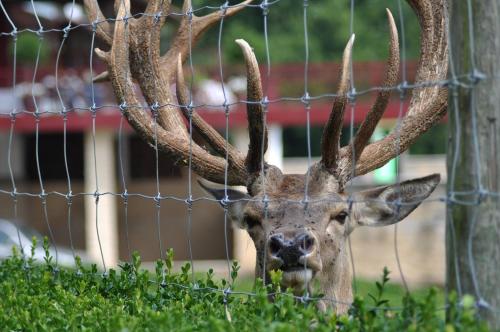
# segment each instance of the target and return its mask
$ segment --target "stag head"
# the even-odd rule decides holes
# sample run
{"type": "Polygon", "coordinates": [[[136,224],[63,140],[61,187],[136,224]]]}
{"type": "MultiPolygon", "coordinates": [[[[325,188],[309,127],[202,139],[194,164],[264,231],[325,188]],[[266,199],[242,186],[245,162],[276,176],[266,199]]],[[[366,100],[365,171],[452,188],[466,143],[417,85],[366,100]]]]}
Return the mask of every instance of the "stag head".
{"type": "MultiPolygon", "coordinates": [[[[282,173],[280,169],[265,162],[263,155],[267,148],[267,132],[264,120],[264,99],[257,61],[251,47],[243,40],[236,41],[243,51],[247,72],[247,112],[250,142],[246,158],[214,130],[192,108],[181,66],[195,41],[210,25],[241,10],[250,0],[203,17],[192,15],[190,0],[186,0],[183,7],[185,12],[170,50],[161,57],[159,53],[159,36],[171,1],[150,0],[145,15],[137,19],[130,17],[130,0],[118,0],[114,29],[107,21],[97,27],[96,32],[111,48],[106,52],[96,49],[97,54],[108,64],[108,72],[98,77],[110,79],[121,108],[129,123],[143,138],[181,163],[186,164],[191,160],[192,169],[205,179],[216,183],[247,186],[247,192],[216,189],[202,184],[228,211],[235,224],[247,230],[257,248],[256,276],[269,280],[270,271],[279,269],[284,272],[282,286],[291,288],[298,296],[309,290],[313,280],[318,280],[322,292],[335,302],[320,303],[321,307],[333,303],[338,313],[345,312],[352,300],[351,279],[346,242],[349,235],[357,226],[380,226],[393,224],[403,219],[431,194],[440,181],[437,174],[392,185],[349,194],[345,192],[345,186],[352,178],[373,171],[406,150],[422,134],[442,118],[446,111],[447,92],[445,88],[424,83],[445,80],[447,71],[447,52],[445,18],[445,0],[407,0],[418,16],[421,29],[421,57],[409,108],[399,127],[384,138],[371,144],[369,140],[389,101],[391,89],[398,84],[399,50],[397,27],[391,14],[387,9],[390,34],[389,55],[385,78],[374,105],[348,145],[340,148],[340,135],[350,82],[349,71],[354,35],[348,42],[343,55],[338,90],[322,139],[322,158],[303,175],[282,173]],[[197,141],[193,143],[180,115],[189,120],[190,125],[215,153],[209,153],[197,141]],[[152,112],[147,115],[137,100],[132,79],[136,80],[152,112]],[[176,97],[169,89],[170,84],[176,82],[176,97]],[[180,106],[180,113],[174,103],[175,98],[180,106]]],[[[91,22],[103,19],[96,0],[85,0],[91,22]]]]}

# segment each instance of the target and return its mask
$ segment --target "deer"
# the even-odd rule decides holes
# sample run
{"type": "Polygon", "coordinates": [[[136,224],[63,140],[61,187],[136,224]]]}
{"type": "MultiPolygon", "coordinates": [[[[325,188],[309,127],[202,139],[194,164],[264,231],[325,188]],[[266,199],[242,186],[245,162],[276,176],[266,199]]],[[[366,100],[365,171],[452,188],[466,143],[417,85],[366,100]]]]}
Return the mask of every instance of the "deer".
{"type": "Polygon", "coordinates": [[[84,4],[94,32],[110,50],[95,49],[95,53],[107,65],[107,71],[96,76],[95,80],[109,80],[123,115],[134,130],[149,144],[173,158],[179,165],[188,166],[204,180],[229,186],[246,186],[246,192],[230,188],[220,189],[201,181],[201,186],[218,200],[236,226],[245,229],[253,240],[257,253],[255,275],[269,282],[271,271],[282,270],[281,287],[289,288],[298,296],[311,291],[311,284],[316,283],[327,300],[319,300],[318,307],[323,310],[332,307],[338,313],[345,313],[353,301],[352,278],[346,244],[352,231],[363,226],[369,227],[390,225],[401,221],[432,193],[441,180],[438,174],[348,194],[344,188],[352,179],[375,170],[408,149],[415,140],[444,117],[447,107],[447,90],[445,84],[447,63],[446,0],[406,0],[418,18],[421,32],[420,58],[408,110],[397,127],[385,137],[370,143],[371,137],[388,104],[392,91],[398,84],[400,60],[398,31],[392,13],[386,9],[390,35],[388,60],[381,88],[377,92],[374,104],[348,144],[340,147],[340,137],[345,109],[350,97],[350,70],[354,36],[349,39],[343,53],[337,89],[328,121],[325,125],[321,143],[321,160],[311,166],[305,174],[285,174],[277,167],[266,163],[263,156],[267,148],[267,130],[264,118],[267,100],[264,96],[258,62],[250,45],[243,39],[236,40],[243,53],[247,79],[247,98],[246,105],[249,133],[249,146],[246,155],[235,148],[198,114],[193,106],[183,72],[183,66],[193,45],[210,26],[237,13],[253,1],[247,0],[233,6],[224,5],[217,11],[204,16],[195,16],[190,0],[184,0],[178,30],[167,53],[160,55],[160,32],[170,14],[171,0],[149,0],[143,16],[130,15],[130,0],[115,0],[115,25],[105,19],[96,0],[85,0],[84,4]],[[139,88],[148,107],[142,107],[135,85],[139,88]],[[192,130],[198,133],[198,141],[192,140],[192,130]],[[202,147],[204,141],[211,150],[202,147]]]}

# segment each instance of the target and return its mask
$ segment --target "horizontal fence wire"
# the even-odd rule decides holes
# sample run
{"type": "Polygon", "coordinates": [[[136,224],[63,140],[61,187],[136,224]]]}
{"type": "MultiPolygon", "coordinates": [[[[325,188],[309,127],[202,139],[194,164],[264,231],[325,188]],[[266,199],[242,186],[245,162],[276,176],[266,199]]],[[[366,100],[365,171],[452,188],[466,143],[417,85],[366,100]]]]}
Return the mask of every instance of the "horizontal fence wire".
{"type": "MultiPolygon", "coordinates": [[[[74,24],[75,0],[72,1],[71,14],[67,26],[61,29],[45,29],[36,10],[36,1],[30,1],[37,27],[18,29],[6,6],[7,2],[0,0],[0,6],[4,16],[11,27],[11,31],[0,31],[0,38],[12,40],[12,73],[1,73],[6,77],[11,76],[13,91],[19,83],[17,76],[17,41],[20,35],[29,34],[37,37],[38,41],[31,84],[31,94],[34,110],[13,108],[8,114],[0,114],[0,118],[10,119],[8,147],[6,156],[9,172],[10,188],[0,188],[0,194],[11,198],[14,219],[18,218],[18,200],[23,197],[39,198],[51,241],[56,251],[56,266],[58,262],[57,248],[47,208],[47,202],[50,197],[64,198],[67,203],[67,224],[72,251],[75,256],[72,231],[72,205],[76,198],[93,198],[95,206],[95,223],[104,274],[109,266],[105,262],[102,243],[107,240],[98,236],[102,221],[98,217],[99,204],[103,197],[114,197],[120,200],[124,215],[128,258],[132,257],[129,235],[129,218],[128,209],[131,198],[141,198],[155,206],[155,221],[158,239],[159,258],[163,259],[165,246],[162,242],[161,231],[162,201],[175,201],[184,203],[188,216],[186,222],[187,245],[193,280],[192,286],[177,284],[167,284],[173,286],[199,292],[223,292],[223,296],[257,296],[252,292],[244,292],[231,289],[232,285],[223,290],[209,287],[198,287],[195,283],[192,243],[193,210],[198,202],[206,201],[220,203],[224,208],[224,243],[229,281],[231,277],[231,268],[228,239],[229,219],[227,205],[234,202],[228,195],[228,162],[225,163],[224,198],[218,200],[207,196],[193,197],[193,130],[192,113],[198,109],[210,109],[225,113],[225,118],[226,162],[229,158],[229,120],[237,105],[260,105],[264,111],[264,124],[271,105],[289,102],[297,102],[303,105],[306,128],[307,163],[308,169],[313,163],[311,148],[310,115],[314,112],[313,101],[332,101],[339,96],[336,92],[313,95],[310,89],[310,56],[308,30],[311,21],[310,8],[314,3],[307,0],[297,2],[297,6],[302,6],[304,32],[304,75],[303,94],[296,96],[282,96],[273,99],[269,97],[269,87],[273,70],[271,56],[269,34],[269,17],[276,14],[273,7],[282,2],[265,0],[258,4],[243,4],[246,7],[262,10],[262,19],[266,69],[263,76],[264,98],[260,101],[239,100],[231,102],[226,95],[224,80],[224,55],[222,50],[225,16],[228,10],[241,4],[231,5],[227,2],[217,6],[202,6],[182,11],[147,13],[127,13],[125,18],[108,18],[98,21],[74,24]],[[96,86],[90,79],[91,96],[86,107],[66,107],[60,88],[60,77],[62,50],[74,30],[92,31],[91,45],[82,45],[90,54],[89,70],[91,78],[95,77],[94,47],[96,42],[96,31],[99,25],[139,19],[146,17],[154,18],[156,25],[162,19],[173,18],[177,19],[189,18],[189,52],[187,61],[190,74],[189,87],[189,105],[181,105],[174,102],[161,104],[156,100],[150,105],[143,102],[137,105],[125,104],[97,104],[96,99],[96,86]],[[187,196],[183,197],[161,193],[160,188],[158,136],[158,110],[168,107],[179,108],[183,107],[191,110],[188,122],[189,148],[187,196]],[[130,192],[125,170],[124,141],[125,109],[136,109],[151,112],[151,117],[154,121],[155,191],[153,195],[137,192],[130,192]],[[224,99],[222,104],[196,104],[193,98],[193,89],[196,73],[192,55],[192,15],[208,12],[220,12],[221,16],[218,26],[217,55],[218,72],[224,99]],[[91,117],[91,126],[93,150],[94,192],[75,192],[68,162],[67,133],[68,116],[72,113],[88,113],[91,117]],[[68,192],[51,191],[46,189],[46,182],[40,166],[39,138],[41,121],[54,115],[63,120],[64,166],[68,192]],[[118,167],[121,192],[101,191],[98,176],[99,161],[96,151],[96,120],[105,110],[121,114],[118,135],[118,167]],[[16,125],[19,117],[31,117],[34,121],[36,169],[39,191],[34,192],[19,191],[13,169],[13,152],[16,134],[16,125]],[[60,108],[40,109],[34,89],[38,80],[41,52],[45,36],[50,33],[61,34],[55,65],[55,87],[60,108]]],[[[400,98],[396,129],[396,143],[400,141],[400,129],[404,120],[405,99],[415,88],[434,87],[446,87],[452,91],[449,110],[454,113],[456,122],[451,125],[459,138],[461,129],[458,118],[457,88],[471,90],[474,99],[476,85],[489,80],[498,80],[500,76],[496,73],[486,75],[480,72],[474,60],[471,64],[472,70],[466,73],[456,73],[450,46],[450,73],[448,79],[436,81],[409,82],[407,71],[405,24],[401,0],[395,0],[398,9],[397,18],[401,35],[401,81],[395,86],[373,86],[363,89],[356,89],[356,78],[350,65],[351,79],[346,113],[350,113],[350,138],[354,137],[355,131],[354,116],[357,98],[377,92],[387,91],[397,93],[400,98]]],[[[459,154],[461,150],[459,139],[452,147],[452,164],[448,181],[452,184],[445,195],[426,200],[421,203],[439,202],[448,208],[453,205],[474,206],[480,205],[487,197],[500,199],[500,193],[483,187],[478,173],[475,190],[455,192],[454,187],[459,154]]],[[[346,202],[337,198],[318,198],[311,196],[308,184],[310,177],[307,173],[304,197],[297,199],[280,198],[280,202],[311,205],[332,202],[346,202]]],[[[468,242],[468,261],[472,271],[475,294],[483,306],[488,306],[480,292],[470,238],[468,242]]],[[[302,296],[285,293],[279,293],[304,302],[326,301],[333,304],[351,305],[332,298],[312,296],[306,293],[302,296]]],[[[471,1],[467,0],[469,15],[469,46],[472,60],[475,52],[471,1]]],[[[471,125],[474,132],[474,158],[480,171],[476,113],[472,111],[473,120],[471,125]]],[[[394,249],[401,278],[407,291],[408,286],[400,263],[397,228],[394,228],[394,249]]],[[[274,198],[267,196],[265,185],[263,199],[250,198],[243,200],[264,203],[264,219],[268,219],[268,207],[274,198]]],[[[356,7],[355,0],[348,0],[350,5],[349,35],[356,33],[354,14],[356,7]]],[[[398,200],[395,204],[397,209],[422,202],[419,200],[402,202],[398,200]]],[[[350,197],[348,203],[369,202],[383,202],[378,199],[360,200],[350,197]]],[[[402,310],[402,307],[365,307],[369,309],[382,310],[402,310]]],[[[455,234],[451,222],[452,245],[456,251],[455,234]]],[[[262,168],[264,168],[264,148],[261,152],[262,168]]],[[[477,223],[477,215],[469,227],[474,228],[477,223]]],[[[401,183],[398,162],[397,185],[401,183]]],[[[460,294],[462,282],[458,278],[457,285],[460,294]]],[[[355,277],[355,263],[353,259],[351,266],[355,277]]],[[[18,232],[20,249],[24,246],[18,232]]],[[[129,29],[126,28],[124,37],[127,41],[129,29]]],[[[435,310],[447,310],[446,305],[435,310]]],[[[498,313],[498,308],[488,307],[498,313]]],[[[458,269],[458,260],[453,268],[458,269]]],[[[264,174],[261,181],[265,182],[264,174]]]]}

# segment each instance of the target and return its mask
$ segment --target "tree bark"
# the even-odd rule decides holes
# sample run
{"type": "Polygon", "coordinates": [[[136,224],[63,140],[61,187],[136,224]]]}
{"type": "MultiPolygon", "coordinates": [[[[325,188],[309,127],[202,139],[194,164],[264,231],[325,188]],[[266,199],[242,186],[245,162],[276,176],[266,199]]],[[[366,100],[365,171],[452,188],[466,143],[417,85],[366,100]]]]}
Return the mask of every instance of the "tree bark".
{"type": "Polygon", "coordinates": [[[500,197],[498,193],[500,186],[500,141],[500,55],[500,0],[472,0],[470,12],[466,0],[450,0],[450,46],[451,56],[450,79],[456,78],[461,84],[452,84],[449,90],[450,94],[448,111],[449,115],[450,141],[448,156],[448,190],[449,194],[446,241],[447,245],[447,291],[455,290],[460,294],[470,294],[475,296],[478,301],[480,316],[488,321],[493,330],[500,329],[500,197]]]}

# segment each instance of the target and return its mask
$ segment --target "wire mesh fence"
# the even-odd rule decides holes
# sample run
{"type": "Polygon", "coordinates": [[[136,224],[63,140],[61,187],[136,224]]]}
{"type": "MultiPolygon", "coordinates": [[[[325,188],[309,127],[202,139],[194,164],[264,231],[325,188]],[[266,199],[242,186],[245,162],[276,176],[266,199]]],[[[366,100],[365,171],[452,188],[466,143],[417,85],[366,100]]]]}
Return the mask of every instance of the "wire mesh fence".
{"type": "MultiPolygon", "coordinates": [[[[66,200],[66,221],[71,247],[75,256],[72,231],[75,216],[72,208],[75,198],[93,198],[96,235],[104,274],[109,270],[109,264],[105,258],[103,243],[107,241],[99,232],[106,220],[99,219],[100,203],[104,197],[114,197],[118,200],[124,221],[128,256],[132,256],[129,238],[129,221],[128,207],[131,198],[139,198],[154,204],[158,254],[162,260],[169,244],[162,241],[162,216],[169,213],[164,208],[165,202],[174,201],[184,205],[187,215],[185,230],[187,237],[188,254],[194,282],[194,265],[192,242],[193,212],[197,202],[207,201],[221,204],[224,210],[224,247],[228,277],[231,281],[231,263],[229,239],[230,218],[229,205],[235,201],[231,200],[229,190],[231,166],[229,162],[224,162],[224,196],[220,199],[194,195],[193,152],[195,146],[193,116],[198,109],[210,109],[223,115],[223,137],[226,141],[224,160],[230,160],[230,121],[235,107],[257,105],[263,109],[262,120],[265,126],[272,113],[271,105],[294,102],[301,104],[303,120],[306,127],[307,170],[313,166],[311,131],[311,117],[314,112],[314,103],[318,101],[330,102],[341,95],[334,92],[311,94],[310,53],[308,28],[315,22],[309,11],[315,3],[305,0],[295,5],[302,8],[303,30],[303,92],[299,95],[282,95],[271,99],[274,64],[269,40],[271,15],[287,15],[279,10],[280,0],[256,3],[249,1],[239,4],[206,5],[195,8],[187,0],[183,6],[167,13],[161,11],[132,13],[124,0],[115,3],[123,11],[114,18],[97,16],[96,20],[88,23],[75,23],[73,18],[78,9],[75,0],[70,3],[67,25],[61,29],[45,28],[37,10],[37,0],[29,2],[36,26],[19,28],[8,9],[9,2],[0,1],[1,8],[10,30],[1,31],[1,38],[12,43],[11,73],[3,72],[1,76],[9,77],[13,92],[19,86],[17,44],[18,36],[31,35],[37,38],[29,93],[32,108],[14,105],[8,113],[0,114],[0,118],[8,122],[8,145],[4,157],[8,166],[9,187],[0,188],[0,195],[10,198],[12,210],[1,214],[18,220],[18,200],[27,197],[39,199],[49,236],[55,250],[55,260],[58,265],[58,249],[47,207],[49,198],[55,197],[66,200]],[[189,103],[185,105],[174,101],[162,103],[158,100],[147,102],[141,99],[138,104],[118,103],[102,103],[94,79],[99,76],[95,67],[103,68],[93,56],[98,37],[107,34],[112,24],[124,23],[124,36],[115,34],[113,38],[130,39],[130,27],[143,17],[152,17],[152,26],[160,25],[163,20],[180,20],[186,24],[188,39],[186,61],[190,78],[188,83],[189,103]],[[262,71],[263,98],[259,101],[230,98],[225,83],[219,83],[223,102],[218,104],[204,103],[194,104],[193,91],[197,75],[192,49],[197,30],[195,26],[198,13],[218,13],[217,51],[218,77],[220,82],[225,82],[226,74],[222,42],[227,12],[244,8],[239,15],[244,15],[246,8],[261,10],[265,51],[265,59],[260,59],[265,65],[262,71]],[[187,168],[187,195],[180,197],[161,192],[159,132],[162,126],[161,110],[181,108],[188,110],[187,128],[189,143],[188,159],[184,161],[187,168]],[[126,128],[127,112],[132,109],[148,114],[153,124],[154,176],[155,194],[129,191],[123,146],[126,128]],[[62,53],[67,42],[75,31],[90,31],[91,41],[89,45],[81,45],[82,52],[88,52],[89,90],[83,105],[69,104],[65,95],[67,88],[61,85],[62,53]],[[84,161],[93,164],[93,190],[76,192],[68,156],[68,127],[74,113],[90,115],[92,158],[84,161]],[[61,119],[63,138],[64,168],[67,191],[52,191],[47,189],[45,176],[40,165],[40,126],[48,117],[61,119]],[[97,154],[96,139],[99,118],[106,112],[120,114],[117,137],[118,145],[117,170],[119,192],[102,191],[98,169],[103,166],[97,154]],[[30,119],[31,129],[34,135],[37,189],[32,191],[18,190],[14,167],[14,146],[19,126],[26,118],[30,119]],[[42,108],[37,90],[40,63],[47,34],[56,34],[60,36],[53,73],[57,104],[42,108]]],[[[449,74],[446,79],[435,81],[422,80],[413,82],[409,80],[404,15],[401,0],[396,0],[396,18],[401,36],[401,72],[399,84],[392,86],[372,86],[362,89],[357,87],[352,62],[349,69],[351,77],[347,93],[346,115],[349,120],[349,137],[355,137],[356,125],[354,121],[358,107],[357,101],[364,96],[376,92],[390,91],[399,97],[395,129],[396,145],[399,149],[403,122],[408,106],[408,97],[416,88],[435,87],[447,87],[450,91],[449,113],[453,113],[455,119],[459,118],[457,89],[461,88],[474,90],[482,81],[497,79],[496,73],[483,73],[473,60],[469,73],[457,72],[453,60],[454,54],[449,52],[449,74]]],[[[460,140],[455,140],[450,147],[452,159],[446,195],[432,199],[447,207],[454,205],[479,205],[485,197],[499,198],[500,194],[485,187],[478,172],[474,191],[455,191],[458,157],[461,151],[460,140]]],[[[474,284],[475,295],[479,305],[498,313],[498,309],[487,302],[477,279],[472,244],[468,243],[468,263],[474,284]]],[[[339,202],[338,198],[318,198],[311,194],[307,172],[303,196],[299,199],[286,199],[291,203],[309,207],[322,202],[339,202]]],[[[350,305],[335,298],[315,297],[306,292],[302,295],[289,295],[303,301],[327,301],[332,303],[350,305]]],[[[397,223],[394,227],[393,243],[400,275],[405,288],[409,289],[399,259],[397,223]]],[[[349,36],[355,35],[356,27],[354,16],[357,2],[350,0],[349,36]]],[[[267,196],[265,184],[259,199],[264,207],[264,220],[268,219],[268,208],[274,198],[267,196]]],[[[251,292],[234,291],[230,286],[224,290],[224,296],[255,295],[251,292]]],[[[479,144],[476,139],[472,157],[480,171],[479,144]]],[[[475,50],[474,32],[469,32],[469,49],[473,59],[475,50]]],[[[471,110],[472,118],[471,128],[477,137],[477,114],[471,110]]],[[[448,223],[453,248],[457,246],[453,238],[455,231],[453,223],[448,223]]],[[[199,288],[193,282],[192,291],[221,291],[214,288],[199,288]]],[[[449,125],[459,138],[461,128],[458,122],[449,125]]],[[[399,200],[395,203],[398,209],[416,202],[399,200]]],[[[148,56],[152,63],[155,51],[150,48],[141,56],[148,56]]],[[[472,7],[469,0],[469,29],[472,29],[472,7]]],[[[458,292],[462,294],[460,274],[456,273],[458,292]]],[[[260,155],[263,170],[265,149],[261,148],[260,155]]],[[[356,262],[351,260],[352,273],[355,277],[356,262]]],[[[469,224],[473,228],[477,223],[477,214],[469,224]]],[[[150,38],[149,43],[154,43],[153,33],[144,35],[150,38]]],[[[401,184],[399,169],[396,174],[397,184],[401,184]]],[[[19,247],[25,247],[18,232],[19,247]]],[[[156,81],[151,88],[156,91],[159,87],[156,81]]],[[[348,202],[352,205],[356,201],[349,197],[348,202]]],[[[456,259],[454,269],[461,263],[456,259]]],[[[386,310],[400,310],[396,306],[386,310]]],[[[262,172],[262,183],[267,182],[262,172]]],[[[352,165],[352,178],[356,165],[352,165]]],[[[345,250],[351,250],[350,242],[345,250]]],[[[125,79],[131,82],[132,76],[125,79]]],[[[244,198],[251,201],[255,198],[244,198]]]]}

